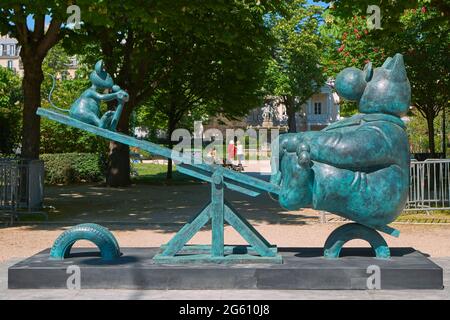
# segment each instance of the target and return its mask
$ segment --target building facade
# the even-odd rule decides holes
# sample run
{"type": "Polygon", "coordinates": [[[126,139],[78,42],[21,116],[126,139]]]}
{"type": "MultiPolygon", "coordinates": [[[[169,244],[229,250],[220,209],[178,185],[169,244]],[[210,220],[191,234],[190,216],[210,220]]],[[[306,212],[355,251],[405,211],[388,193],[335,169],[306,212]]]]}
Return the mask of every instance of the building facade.
{"type": "Polygon", "coordinates": [[[10,69],[21,76],[23,76],[23,67],[19,56],[20,52],[20,47],[17,40],[8,36],[0,36],[0,66],[6,68],[10,69]]]}
{"type": "MultiPolygon", "coordinates": [[[[329,85],[324,85],[321,89],[319,93],[313,95],[306,103],[301,106],[295,116],[297,131],[314,131],[321,130],[330,124],[340,119],[339,96],[333,91],[329,85]]],[[[263,106],[252,110],[245,120],[246,126],[260,128],[273,126],[287,129],[288,119],[286,111],[286,107],[280,97],[267,97],[263,106]]]]}
{"type": "MultiPolygon", "coordinates": [[[[16,73],[21,77],[24,75],[24,71],[20,56],[20,46],[17,40],[6,35],[5,36],[1,35],[0,38],[0,66],[11,70],[16,73]]],[[[67,66],[67,69],[64,74],[58,76],[62,77],[69,78],[74,78],[78,67],[78,62],[76,57],[71,57],[70,62],[67,66]]]]}

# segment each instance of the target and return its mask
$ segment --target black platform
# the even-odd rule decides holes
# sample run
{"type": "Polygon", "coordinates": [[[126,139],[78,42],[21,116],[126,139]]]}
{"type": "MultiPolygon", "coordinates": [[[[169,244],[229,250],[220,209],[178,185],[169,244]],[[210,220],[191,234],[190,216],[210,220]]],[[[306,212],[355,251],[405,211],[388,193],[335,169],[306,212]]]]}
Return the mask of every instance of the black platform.
{"type": "Polygon", "coordinates": [[[371,249],[344,248],[340,259],[333,260],[322,258],[322,248],[309,248],[279,249],[285,263],[269,265],[264,264],[246,265],[159,265],[153,263],[152,258],[160,248],[122,248],[123,256],[113,263],[104,263],[96,253],[92,254],[92,249],[74,249],[71,257],[63,261],[49,261],[49,249],[37,254],[9,268],[8,277],[8,285],[10,289],[34,289],[67,288],[67,280],[70,275],[67,271],[68,266],[75,265],[80,267],[81,289],[367,289],[368,267],[372,265],[379,266],[381,273],[381,289],[443,289],[443,270],[424,255],[413,249],[405,248],[392,249],[392,259],[382,260],[371,257],[371,249]]]}

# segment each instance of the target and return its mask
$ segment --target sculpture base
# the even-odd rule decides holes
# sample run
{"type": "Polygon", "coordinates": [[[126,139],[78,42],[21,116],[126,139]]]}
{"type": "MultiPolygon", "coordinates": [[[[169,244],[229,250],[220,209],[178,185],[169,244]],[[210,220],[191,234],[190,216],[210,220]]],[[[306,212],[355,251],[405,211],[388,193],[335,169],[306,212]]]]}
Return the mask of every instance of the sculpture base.
{"type": "Polygon", "coordinates": [[[73,267],[68,270],[69,266],[79,266],[81,289],[278,289],[367,289],[367,280],[372,274],[373,266],[378,266],[380,271],[380,289],[443,289],[443,270],[424,255],[410,248],[391,248],[392,259],[387,260],[370,257],[373,253],[370,248],[343,248],[340,259],[328,259],[323,257],[323,248],[308,248],[278,249],[283,258],[283,264],[263,264],[225,265],[221,264],[185,265],[164,265],[155,263],[153,257],[160,252],[160,248],[122,248],[123,256],[112,262],[102,261],[98,254],[92,253],[93,249],[79,249],[75,248],[71,257],[65,260],[49,260],[49,249],[37,254],[9,268],[8,275],[8,289],[67,289],[67,282],[74,283],[73,267]]]}

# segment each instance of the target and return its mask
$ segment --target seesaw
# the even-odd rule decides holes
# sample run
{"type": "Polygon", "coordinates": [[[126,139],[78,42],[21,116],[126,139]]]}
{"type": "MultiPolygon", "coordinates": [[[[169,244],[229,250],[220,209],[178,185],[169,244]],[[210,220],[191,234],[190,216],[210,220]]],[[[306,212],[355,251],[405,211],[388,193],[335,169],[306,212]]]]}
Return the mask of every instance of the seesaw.
{"type": "MultiPolygon", "coordinates": [[[[111,76],[104,70],[102,61],[98,61],[90,77],[92,84],[72,105],[67,115],[39,107],[37,114],[66,125],[174,160],[179,172],[209,183],[211,187],[211,198],[204,208],[187,223],[153,259],[161,263],[181,263],[206,262],[227,263],[282,262],[277,247],[272,245],[225,200],[225,188],[253,197],[265,192],[278,196],[281,206],[290,210],[308,207],[331,212],[355,222],[341,226],[332,232],[325,243],[324,256],[328,258],[338,258],[344,243],[354,239],[363,239],[370,244],[377,258],[390,259],[390,249],[379,231],[398,238],[400,231],[388,226],[402,211],[408,195],[410,157],[405,126],[400,117],[410,107],[410,85],[407,78],[402,56],[398,53],[374,71],[370,62],[363,70],[347,68],[340,72],[336,79],[336,89],[340,96],[350,100],[357,100],[360,113],[332,124],[320,132],[306,132],[279,136],[279,155],[273,154],[278,165],[269,182],[227,169],[219,165],[197,164],[189,156],[155,144],[115,132],[116,126],[128,94],[113,83],[111,76]],[[192,246],[186,245],[200,229],[210,221],[212,226],[212,245],[192,246]],[[224,223],[229,224],[248,242],[249,246],[224,246],[224,223]],[[100,118],[100,102],[117,100],[118,104],[116,111],[108,111],[100,118]],[[100,94],[97,89],[110,89],[110,93],[100,94]]],[[[109,251],[102,256],[113,257],[117,255],[116,244],[104,228],[89,225],[62,235],[56,242],[51,257],[64,258],[77,238],[86,238],[98,240],[98,247],[109,251]]]]}
{"type": "MultiPolygon", "coordinates": [[[[80,129],[90,133],[156,154],[176,161],[178,171],[184,174],[210,183],[211,187],[211,198],[209,203],[197,214],[165,245],[160,248],[162,252],[154,257],[155,262],[162,263],[190,263],[194,262],[203,263],[207,262],[224,263],[282,263],[282,259],[277,251],[277,247],[272,245],[244,218],[238,212],[225,198],[224,194],[225,188],[253,197],[259,196],[263,191],[278,195],[279,187],[268,182],[224,168],[219,165],[195,164],[189,158],[178,152],[147,141],[140,140],[126,135],[85,123],[55,111],[39,108],[37,114],[59,123],[80,129]],[[249,246],[224,246],[224,222],[230,225],[248,242],[249,246]],[[211,221],[212,230],[212,245],[187,245],[190,239],[204,226],[211,221]]],[[[61,252],[62,257],[68,253],[61,252]]]]}
{"type": "Polygon", "coordinates": [[[336,78],[336,89],[341,97],[358,100],[360,114],[339,121],[318,132],[312,131],[281,135],[277,141],[278,149],[272,152],[273,173],[269,182],[215,165],[199,164],[183,154],[146,141],[115,132],[115,127],[128,94],[114,84],[99,61],[90,78],[93,84],[72,105],[67,114],[39,108],[36,114],[57,122],[174,160],[179,172],[209,183],[211,187],[210,201],[167,243],[159,248],[122,248],[123,257],[114,235],[102,226],[90,223],[80,224],[65,231],[58,237],[50,251],[46,250],[9,268],[8,288],[67,288],[68,267],[78,266],[83,278],[83,288],[101,289],[110,288],[139,289],[368,289],[379,279],[379,289],[443,289],[443,270],[413,248],[396,248],[391,251],[380,232],[399,237],[399,231],[388,226],[402,211],[407,197],[409,182],[409,146],[404,124],[399,115],[410,107],[410,89],[401,55],[387,59],[381,68],[373,69],[370,63],[362,70],[351,68],[344,69],[336,78]],[[347,223],[336,228],[328,237],[323,248],[278,248],[267,241],[225,198],[225,188],[254,198],[266,192],[276,196],[281,206],[289,210],[309,207],[334,213],[354,223],[347,223]],[[370,244],[376,257],[359,248],[348,248],[344,254],[357,251],[357,260],[353,257],[338,258],[345,243],[354,239],[362,239],[370,244]],[[224,223],[231,225],[249,245],[227,246],[224,242],[224,223]],[[212,239],[209,245],[188,245],[189,240],[211,221],[212,239]],[[99,248],[102,259],[92,258],[92,253],[81,248],[70,250],[75,242],[83,239],[92,242],[99,248]],[[119,107],[100,116],[100,102],[117,100],[119,107]]]}
{"type": "MultiPolygon", "coordinates": [[[[211,198],[209,203],[184,226],[166,245],[161,246],[161,253],[154,257],[155,262],[162,263],[205,263],[209,262],[222,263],[282,263],[282,257],[278,253],[277,247],[271,244],[244,218],[237,211],[225,198],[224,194],[225,188],[253,197],[258,197],[263,191],[276,195],[280,193],[280,186],[240,173],[226,169],[219,165],[196,164],[189,158],[178,152],[147,141],[141,140],[119,133],[87,124],[65,115],[48,109],[38,108],[38,115],[63,124],[83,130],[102,137],[145,150],[151,153],[170,158],[178,163],[177,170],[184,174],[209,183],[211,187],[211,198]],[[249,246],[224,246],[224,222],[230,225],[248,242],[249,246]],[[211,220],[212,230],[212,245],[187,245],[197,232],[211,220]]],[[[363,239],[370,243],[378,258],[390,258],[389,248],[383,238],[375,229],[398,238],[399,232],[388,226],[378,228],[352,223],[339,227],[330,235],[325,244],[324,253],[327,258],[338,258],[342,247],[347,242],[353,239],[363,239]]],[[[69,252],[60,252],[62,257],[69,252]]]]}

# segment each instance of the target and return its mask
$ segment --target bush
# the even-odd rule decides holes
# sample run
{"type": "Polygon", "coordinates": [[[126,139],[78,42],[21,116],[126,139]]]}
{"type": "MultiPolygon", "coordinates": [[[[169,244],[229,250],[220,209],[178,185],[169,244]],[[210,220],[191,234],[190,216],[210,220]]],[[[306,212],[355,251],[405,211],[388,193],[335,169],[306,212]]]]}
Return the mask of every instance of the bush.
{"type": "Polygon", "coordinates": [[[96,154],[86,153],[63,153],[61,154],[44,154],[40,157],[45,163],[45,183],[50,184],[66,184],[80,182],[97,182],[102,180],[105,175],[106,163],[103,157],[96,154]]]}

